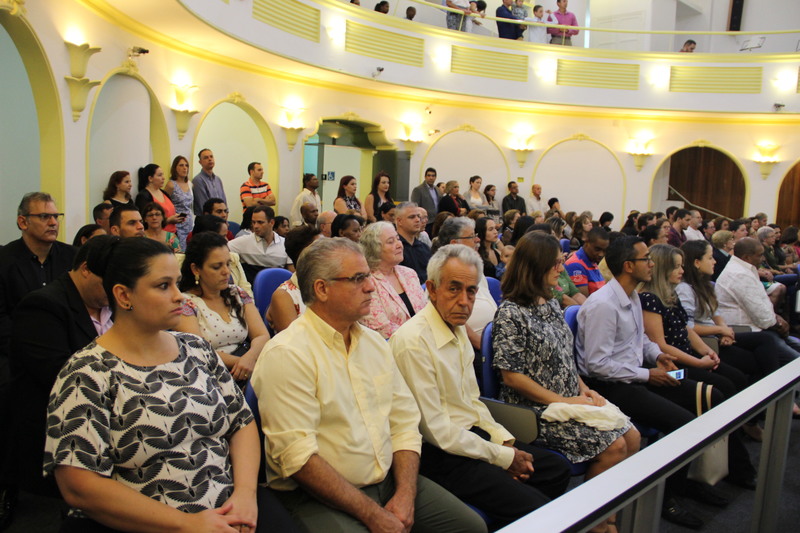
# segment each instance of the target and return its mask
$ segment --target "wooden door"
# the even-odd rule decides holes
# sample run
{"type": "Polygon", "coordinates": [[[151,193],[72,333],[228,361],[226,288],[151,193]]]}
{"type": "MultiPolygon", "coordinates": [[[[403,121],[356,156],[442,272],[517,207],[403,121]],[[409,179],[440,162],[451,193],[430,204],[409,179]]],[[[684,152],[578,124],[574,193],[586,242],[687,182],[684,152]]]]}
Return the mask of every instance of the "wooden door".
{"type": "MultiPolygon", "coordinates": [[[[691,147],[671,155],[669,184],[689,201],[701,207],[704,218],[711,216],[709,210],[734,219],[744,216],[744,201],[746,189],[742,173],[734,161],[724,153],[712,148],[702,147],[691,147]]],[[[670,191],[668,199],[681,201],[680,197],[670,191]]]]}

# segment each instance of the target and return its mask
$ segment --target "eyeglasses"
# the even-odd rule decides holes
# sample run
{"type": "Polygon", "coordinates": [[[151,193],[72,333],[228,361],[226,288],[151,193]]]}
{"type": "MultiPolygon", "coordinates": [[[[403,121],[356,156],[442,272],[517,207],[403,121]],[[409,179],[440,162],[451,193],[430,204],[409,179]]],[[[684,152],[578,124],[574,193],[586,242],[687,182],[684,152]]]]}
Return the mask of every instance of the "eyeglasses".
{"type": "Polygon", "coordinates": [[[630,259],[629,261],[633,262],[637,262],[641,261],[643,262],[654,263],[654,262],[650,255],[647,255],[646,257],[630,259]]]}
{"type": "Polygon", "coordinates": [[[64,213],[29,213],[24,217],[34,217],[44,222],[48,222],[52,217],[58,222],[64,215],[64,213]]]}
{"type": "Polygon", "coordinates": [[[369,272],[363,273],[357,273],[352,276],[348,277],[341,277],[333,278],[329,281],[344,281],[352,283],[358,286],[362,286],[367,280],[371,278],[372,274],[369,272]]]}
{"type": "Polygon", "coordinates": [[[455,240],[473,240],[476,238],[476,234],[474,232],[473,234],[456,238],[455,240]]]}

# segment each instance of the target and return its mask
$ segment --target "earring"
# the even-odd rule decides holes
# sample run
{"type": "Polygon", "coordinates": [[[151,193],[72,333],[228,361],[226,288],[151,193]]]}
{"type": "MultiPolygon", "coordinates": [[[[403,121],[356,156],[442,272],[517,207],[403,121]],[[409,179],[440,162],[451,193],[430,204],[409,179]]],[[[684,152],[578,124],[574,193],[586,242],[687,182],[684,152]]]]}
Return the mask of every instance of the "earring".
{"type": "Polygon", "coordinates": [[[134,308],[133,305],[129,305],[129,306],[125,308],[127,312],[128,311],[133,311],[134,308]]]}
{"type": "Polygon", "coordinates": [[[199,285],[200,283],[200,278],[199,274],[196,274],[195,277],[195,285],[199,285]]]}

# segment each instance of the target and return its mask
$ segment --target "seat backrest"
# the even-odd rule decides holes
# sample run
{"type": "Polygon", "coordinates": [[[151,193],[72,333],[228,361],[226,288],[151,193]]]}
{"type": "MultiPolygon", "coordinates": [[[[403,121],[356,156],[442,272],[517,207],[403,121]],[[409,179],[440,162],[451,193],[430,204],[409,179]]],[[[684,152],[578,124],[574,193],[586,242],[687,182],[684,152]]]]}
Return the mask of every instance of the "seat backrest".
{"type": "Polygon", "coordinates": [[[493,399],[497,398],[499,390],[499,380],[495,371],[492,365],[493,358],[492,337],[493,323],[489,322],[483,331],[481,343],[482,367],[480,386],[482,396],[493,399]]]}
{"type": "Polygon", "coordinates": [[[253,283],[253,291],[255,303],[261,317],[263,318],[270,304],[272,295],[279,285],[290,278],[292,273],[284,268],[267,268],[258,272],[253,283]]]}
{"type": "Polygon", "coordinates": [[[564,309],[564,317],[565,321],[569,327],[572,332],[574,337],[577,337],[578,323],[577,316],[580,309],[580,305],[573,305],[564,309]]]}
{"type": "Polygon", "coordinates": [[[501,301],[502,297],[501,285],[499,280],[495,278],[486,276],[486,278],[489,290],[491,294],[497,305],[499,305],[501,301]]]}
{"type": "Polygon", "coordinates": [[[571,250],[570,239],[562,238],[564,239],[560,239],[560,245],[563,253],[569,253],[571,250]]]}
{"type": "Polygon", "coordinates": [[[261,426],[261,422],[258,405],[258,400],[255,392],[249,380],[244,391],[244,398],[254,416],[256,427],[257,427],[261,450],[260,457],[260,463],[258,475],[258,483],[266,483],[265,452],[265,438],[261,426]]]}

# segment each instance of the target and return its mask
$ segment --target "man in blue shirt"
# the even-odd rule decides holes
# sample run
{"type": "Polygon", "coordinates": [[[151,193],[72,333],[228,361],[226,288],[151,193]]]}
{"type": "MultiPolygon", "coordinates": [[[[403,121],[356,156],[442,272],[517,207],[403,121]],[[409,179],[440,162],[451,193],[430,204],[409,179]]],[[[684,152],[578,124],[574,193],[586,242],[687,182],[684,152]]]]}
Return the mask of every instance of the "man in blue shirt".
{"type": "MultiPolygon", "coordinates": [[[[497,25],[498,33],[500,38],[511,39],[515,40],[521,38],[523,31],[523,27],[518,24],[497,21],[497,25]]],[[[510,8],[512,4],[513,0],[502,0],[502,4],[496,10],[496,17],[517,20],[512,13],[510,8]]]]}
{"type": "Polygon", "coordinates": [[[204,148],[198,153],[199,163],[202,168],[200,172],[193,178],[192,184],[194,199],[193,208],[195,216],[199,216],[203,214],[202,207],[211,198],[220,198],[227,204],[223,183],[221,178],[213,172],[215,162],[213,153],[210,149],[204,148]]]}

